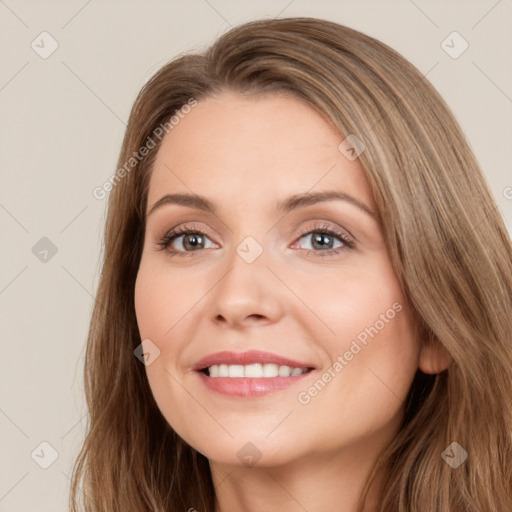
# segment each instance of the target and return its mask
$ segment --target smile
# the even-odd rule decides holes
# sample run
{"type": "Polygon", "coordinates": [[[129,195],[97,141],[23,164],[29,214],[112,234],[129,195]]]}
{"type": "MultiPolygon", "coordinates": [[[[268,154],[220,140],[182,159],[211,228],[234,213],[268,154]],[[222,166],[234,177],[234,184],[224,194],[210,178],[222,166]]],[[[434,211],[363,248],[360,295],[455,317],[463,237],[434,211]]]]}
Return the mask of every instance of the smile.
{"type": "Polygon", "coordinates": [[[306,368],[301,368],[284,365],[279,365],[271,363],[263,364],[255,363],[246,365],[230,364],[217,364],[209,366],[205,370],[205,374],[214,378],[222,377],[233,378],[264,378],[287,377],[300,375],[310,370],[306,368]]]}
{"type": "Polygon", "coordinates": [[[208,391],[234,398],[248,398],[259,397],[289,388],[294,386],[314,372],[316,368],[311,362],[295,360],[280,355],[253,349],[243,352],[224,351],[210,354],[197,361],[191,368],[202,384],[208,391]]]}

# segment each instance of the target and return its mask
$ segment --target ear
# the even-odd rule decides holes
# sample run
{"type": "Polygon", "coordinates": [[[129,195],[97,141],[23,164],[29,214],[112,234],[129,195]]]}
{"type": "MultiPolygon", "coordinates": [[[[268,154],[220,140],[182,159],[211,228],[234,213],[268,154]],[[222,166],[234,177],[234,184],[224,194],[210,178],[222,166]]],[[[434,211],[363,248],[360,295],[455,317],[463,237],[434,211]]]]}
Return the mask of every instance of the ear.
{"type": "Polygon", "coordinates": [[[452,359],[447,350],[438,339],[432,336],[430,336],[423,340],[422,340],[419,358],[419,369],[426,374],[437,374],[445,370],[450,366],[452,359]]]}

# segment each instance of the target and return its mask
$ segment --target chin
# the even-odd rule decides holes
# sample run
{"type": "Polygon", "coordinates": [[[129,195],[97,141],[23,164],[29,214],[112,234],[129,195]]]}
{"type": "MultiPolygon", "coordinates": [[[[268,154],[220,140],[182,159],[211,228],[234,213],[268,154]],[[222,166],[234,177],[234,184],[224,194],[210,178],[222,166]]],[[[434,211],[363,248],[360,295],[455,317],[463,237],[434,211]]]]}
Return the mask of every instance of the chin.
{"type": "Polygon", "coordinates": [[[288,437],[288,446],[284,437],[264,438],[269,434],[260,434],[243,430],[237,432],[235,439],[229,438],[222,440],[217,439],[213,440],[202,437],[202,442],[197,443],[186,441],[195,449],[208,458],[210,462],[240,467],[269,467],[285,465],[296,459],[299,455],[297,444],[288,437]]]}

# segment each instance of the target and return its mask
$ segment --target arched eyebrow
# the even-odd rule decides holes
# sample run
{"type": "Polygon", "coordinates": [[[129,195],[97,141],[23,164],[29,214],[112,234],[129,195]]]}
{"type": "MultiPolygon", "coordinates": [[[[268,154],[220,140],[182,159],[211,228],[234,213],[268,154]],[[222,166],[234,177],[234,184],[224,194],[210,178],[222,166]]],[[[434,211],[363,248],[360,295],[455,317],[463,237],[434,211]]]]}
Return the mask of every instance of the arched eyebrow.
{"type": "MultiPolygon", "coordinates": [[[[275,214],[284,214],[294,210],[327,201],[338,200],[344,201],[360,209],[375,220],[377,220],[377,214],[373,211],[365,204],[351,195],[338,191],[326,191],[322,192],[311,192],[293,195],[280,202],[275,205],[275,214]]],[[[178,193],[180,194],[167,194],[160,198],[149,210],[146,215],[146,219],[157,210],[167,205],[174,204],[210,212],[217,215],[217,209],[213,203],[205,197],[199,195],[178,193]]]]}

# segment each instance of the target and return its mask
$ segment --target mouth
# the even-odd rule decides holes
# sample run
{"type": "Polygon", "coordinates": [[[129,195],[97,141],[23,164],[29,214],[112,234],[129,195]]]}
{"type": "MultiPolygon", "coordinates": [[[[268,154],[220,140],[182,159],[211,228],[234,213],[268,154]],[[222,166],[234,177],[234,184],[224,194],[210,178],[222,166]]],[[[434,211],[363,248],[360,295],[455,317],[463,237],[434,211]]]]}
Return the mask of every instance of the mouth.
{"type": "Polygon", "coordinates": [[[248,398],[257,397],[289,388],[303,379],[316,369],[313,365],[297,361],[270,353],[253,350],[241,353],[231,352],[218,352],[202,359],[192,367],[207,390],[222,394],[229,397],[248,398]]]}
{"type": "Polygon", "coordinates": [[[227,364],[215,364],[204,368],[200,371],[208,377],[215,378],[269,378],[297,376],[312,371],[313,367],[294,367],[286,365],[279,365],[271,363],[254,363],[249,365],[227,364]]]}

